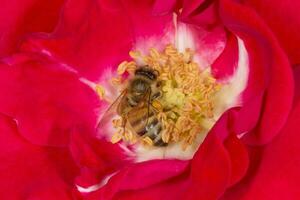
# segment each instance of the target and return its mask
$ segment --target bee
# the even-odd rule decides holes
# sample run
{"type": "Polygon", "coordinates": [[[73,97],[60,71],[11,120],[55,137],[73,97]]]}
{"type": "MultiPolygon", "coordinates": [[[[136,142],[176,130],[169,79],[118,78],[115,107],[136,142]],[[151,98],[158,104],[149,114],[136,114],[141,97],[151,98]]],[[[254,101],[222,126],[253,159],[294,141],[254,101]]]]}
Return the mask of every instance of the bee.
{"type": "MultiPolygon", "coordinates": [[[[133,77],[129,81],[127,86],[120,95],[111,105],[104,115],[103,120],[111,111],[116,109],[116,113],[121,116],[123,124],[122,123],[123,129],[128,128],[133,131],[139,136],[148,137],[152,139],[154,146],[165,146],[168,144],[162,141],[162,133],[163,127],[157,116],[156,117],[157,112],[152,105],[153,100],[160,98],[162,96],[161,87],[161,82],[157,80],[159,72],[152,69],[147,66],[143,66],[136,69],[133,77]]],[[[101,125],[101,120],[99,124],[101,125]]]]}

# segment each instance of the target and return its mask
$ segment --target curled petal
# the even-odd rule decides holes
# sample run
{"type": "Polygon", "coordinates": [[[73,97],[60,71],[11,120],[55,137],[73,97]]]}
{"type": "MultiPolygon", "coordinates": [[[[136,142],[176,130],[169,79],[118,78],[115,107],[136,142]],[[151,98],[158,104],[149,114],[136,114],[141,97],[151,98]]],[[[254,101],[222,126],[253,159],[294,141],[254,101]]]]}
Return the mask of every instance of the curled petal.
{"type": "Polygon", "coordinates": [[[85,135],[79,132],[74,132],[71,137],[70,150],[75,161],[81,168],[81,174],[77,177],[76,182],[80,187],[86,188],[101,183],[105,184],[105,178],[118,171],[130,163],[130,158],[126,158],[126,156],[122,149],[116,144],[115,145],[109,142],[85,135]]]}
{"type": "Polygon", "coordinates": [[[244,0],[243,3],[248,6],[254,9],[262,18],[268,25],[278,39],[280,44],[284,49],[288,55],[291,63],[294,64],[300,63],[300,49],[299,51],[300,38],[299,34],[300,20],[299,12],[300,6],[300,1],[288,0],[284,1],[276,0],[266,0],[262,1],[258,0],[244,0]]]}
{"type": "Polygon", "coordinates": [[[74,179],[78,170],[69,153],[67,148],[41,147],[28,142],[19,134],[16,122],[12,119],[1,114],[0,117],[0,153],[1,162],[0,173],[1,178],[0,183],[0,199],[31,199],[29,200],[43,199],[48,200],[57,198],[63,200],[79,199],[79,195],[76,191],[73,184],[74,179]]]}
{"type": "Polygon", "coordinates": [[[238,61],[238,44],[237,39],[233,34],[229,33],[227,35],[227,40],[226,45],[224,49],[217,59],[213,62],[212,67],[212,72],[215,78],[219,80],[225,79],[231,77],[236,69],[238,61]]]}
{"type": "Polygon", "coordinates": [[[91,196],[99,196],[106,200],[115,198],[117,196],[127,192],[134,191],[138,192],[145,189],[150,188],[168,181],[178,176],[183,173],[186,169],[189,163],[187,161],[171,160],[154,160],[141,163],[130,165],[119,172],[110,179],[106,186],[102,188],[91,196]]]}
{"type": "Polygon", "coordinates": [[[183,1],[183,8],[181,16],[181,19],[186,22],[191,22],[196,24],[199,26],[209,29],[217,25],[218,25],[219,15],[218,17],[217,10],[218,6],[216,2],[217,1],[207,0],[191,0],[189,1],[183,1]]]}
{"type": "Polygon", "coordinates": [[[131,28],[130,28],[133,32],[135,41],[136,40],[141,38],[145,40],[150,38],[153,36],[159,36],[163,35],[172,23],[173,18],[173,14],[171,13],[166,13],[163,15],[155,15],[153,12],[154,1],[150,0],[139,1],[137,0],[122,0],[122,2],[124,6],[124,10],[129,17],[131,24],[131,28]]]}
{"type": "Polygon", "coordinates": [[[42,2],[35,0],[26,0],[22,1],[14,0],[5,0],[1,1],[0,16],[0,57],[4,57],[16,50],[19,45],[19,43],[23,40],[25,36],[33,32],[52,32],[55,27],[59,17],[61,6],[62,8],[63,0],[46,0],[42,2]]]}
{"type": "Polygon", "coordinates": [[[172,12],[177,9],[175,9],[177,4],[178,4],[178,1],[176,0],[165,0],[167,1],[156,0],[153,6],[153,13],[156,15],[163,15],[168,13],[172,13],[172,12]]]}
{"type": "Polygon", "coordinates": [[[224,140],[224,145],[227,150],[229,155],[230,155],[231,165],[231,176],[229,185],[233,185],[240,181],[246,173],[248,168],[249,160],[248,156],[248,152],[246,148],[242,142],[233,134],[232,134],[224,140]]]}
{"type": "Polygon", "coordinates": [[[195,155],[192,161],[190,180],[191,182],[187,194],[187,199],[195,199],[195,198],[211,200],[216,199],[223,194],[229,182],[230,178],[230,159],[225,148],[220,140],[215,133],[210,133],[200,147],[198,151],[195,155]]]}
{"type": "Polygon", "coordinates": [[[280,48],[277,42],[272,34],[253,11],[246,7],[228,0],[222,0],[220,4],[220,11],[222,20],[229,30],[236,34],[244,41],[249,54],[250,64],[250,70],[248,86],[243,94],[243,101],[246,102],[255,96],[259,96],[263,95],[263,101],[267,103],[262,108],[259,122],[254,131],[250,134],[246,134],[243,138],[247,143],[256,144],[263,144],[270,141],[280,131],[286,120],[292,104],[293,92],[293,79],[289,63],[285,55],[280,48]]]}
{"type": "MultiPolygon", "coordinates": [[[[264,147],[256,147],[248,148],[250,155],[250,166],[245,178],[238,184],[229,190],[222,199],[226,200],[231,199],[254,199],[252,198],[261,199],[298,199],[300,195],[298,188],[300,176],[299,171],[300,164],[299,153],[299,133],[298,129],[300,120],[300,107],[299,96],[300,86],[299,81],[297,83],[296,88],[297,94],[292,111],[287,122],[279,134],[271,143],[264,147]]],[[[300,70],[295,68],[295,78],[299,80],[300,76],[300,70]]]]}
{"type": "Polygon", "coordinates": [[[131,48],[132,38],[132,33],[130,27],[130,23],[127,17],[124,17],[123,9],[121,9],[121,5],[106,1],[80,0],[72,0],[66,2],[58,25],[53,33],[49,34],[35,34],[22,45],[22,51],[31,51],[43,53],[48,56],[68,66],[79,73],[82,76],[91,80],[97,80],[106,68],[116,66],[120,62],[129,57],[127,54],[131,48]],[[118,26],[111,26],[118,23],[118,26]]]}
{"type": "Polygon", "coordinates": [[[54,59],[67,65],[84,77],[90,80],[98,80],[109,67],[115,69],[120,62],[129,58],[128,52],[132,49],[137,40],[141,38],[146,38],[164,33],[167,25],[172,23],[172,15],[163,16],[163,17],[154,16],[151,11],[153,1],[123,1],[118,2],[101,0],[97,1],[89,0],[71,0],[66,3],[60,22],[54,33],[47,35],[41,34],[37,34],[33,36],[24,43],[22,47],[23,51],[32,51],[44,53],[54,59]]]}
{"type": "Polygon", "coordinates": [[[33,55],[19,54],[5,60],[6,64],[3,63],[0,68],[0,92],[1,96],[0,105],[0,112],[4,113],[11,116],[17,120],[20,132],[23,136],[34,144],[56,146],[64,146],[68,144],[70,135],[72,131],[77,130],[91,135],[96,123],[96,110],[98,102],[96,94],[87,86],[81,82],[75,74],[64,70],[61,65],[54,63],[43,57],[37,57],[33,55]]]}

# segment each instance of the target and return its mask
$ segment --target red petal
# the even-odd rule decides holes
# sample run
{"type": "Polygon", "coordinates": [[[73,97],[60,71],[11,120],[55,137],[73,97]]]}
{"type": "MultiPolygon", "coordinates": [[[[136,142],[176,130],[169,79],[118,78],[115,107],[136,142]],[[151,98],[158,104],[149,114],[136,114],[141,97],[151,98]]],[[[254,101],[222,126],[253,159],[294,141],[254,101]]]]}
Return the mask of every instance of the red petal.
{"type": "Polygon", "coordinates": [[[96,115],[95,110],[97,106],[98,97],[89,87],[79,81],[76,75],[62,69],[60,65],[51,62],[44,58],[29,58],[34,56],[21,55],[17,55],[6,60],[10,65],[0,65],[0,97],[0,111],[15,118],[18,122],[20,132],[23,136],[34,144],[62,146],[68,144],[70,133],[75,130],[83,132],[86,134],[92,133],[96,123],[96,115]]]}
{"type": "Polygon", "coordinates": [[[248,156],[248,152],[246,148],[242,142],[233,134],[232,134],[224,141],[224,145],[228,152],[230,156],[231,164],[231,172],[230,185],[234,185],[235,184],[245,175],[248,168],[249,161],[248,156]]]}
{"type": "Polygon", "coordinates": [[[212,68],[212,72],[215,78],[220,79],[225,79],[232,76],[237,66],[238,58],[238,46],[236,37],[232,34],[228,32],[227,40],[225,48],[218,58],[216,59],[211,68],[212,68]]]}
{"type": "Polygon", "coordinates": [[[156,0],[154,5],[153,6],[153,13],[156,15],[163,15],[168,13],[172,13],[175,9],[178,2],[177,0],[167,0],[163,1],[159,0],[156,0]]]}
{"type": "MultiPolygon", "coordinates": [[[[205,67],[212,64],[220,55],[224,49],[225,44],[226,40],[226,33],[223,27],[215,25],[207,27],[207,16],[207,12],[212,13],[212,15],[216,15],[217,10],[208,8],[205,4],[202,9],[202,3],[199,4],[199,0],[189,1],[185,1],[182,13],[177,11],[182,7],[182,2],[180,1],[156,1],[152,12],[159,14],[157,15],[162,15],[167,13],[176,12],[178,16],[178,25],[179,31],[181,31],[182,26],[186,26],[194,39],[196,40],[191,45],[195,46],[195,51],[197,52],[198,60],[199,64],[205,67]],[[196,8],[201,4],[200,11],[196,8]]],[[[188,36],[185,35],[179,35],[180,39],[188,36]]],[[[234,66],[230,66],[226,68],[234,68],[234,66]]],[[[214,9],[216,6],[214,3],[213,5],[214,9]]],[[[188,38],[188,43],[191,38],[188,38]]],[[[224,59],[225,56],[221,57],[224,59]]]]}
{"type": "Polygon", "coordinates": [[[276,36],[280,43],[280,45],[284,48],[288,55],[290,60],[292,64],[300,63],[300,52],[299,48],[300,40],[299,30],[300,24],[300,18],[299,14],[300,6],[300,2],[293,0],[287,0],[283,1],[279,0],[263,0],[265,1],[257,0],[244,0],[243,2],[247,5],[253,8],[263,19],[271,29],[276,36]]]}
{"type": "Polygon", "coordinates": [[[168,199],[172,199],[164,189],[172,188],[175,183],[183,187],[175,193],[179,196],[183,196],[187,199],[203,198],[204,199],[215,199],[223,194],[227,187],[234,184],[240,180],[246,172],[248,165],[248,154],[242,143],[233,135],[228,135],[231,130],[231,126],[232,121],[230,116],[233,111],[232,109],[223,115],[209,134],[191,162],[191,171],[185,166],[189,163],[185,161],[174,161],[162,160],[145,162],[132,165],[124,168],[110,179],[110,180],[104,187],[97,191],[87,195],[88,199],[97,199],[102,198],[106,200],[119,197],[133,199],[135,198],[150,199],[160,195],[168,199]],[[153,194],[149,192],[157,192],[153,194]],[[161,187],[159,191],[158,188],[161,187]]]}
{"type": "Polygon", "coordinates": [[[89,0],[72,0],[67,2],[59,25],[54,33],[50,35],[41,35],[33,38],[23,45],[23,50],[43,52],[47,51],[50,52],[51,56],[67,64],[80,73],[80,75],[92,80],[98,80],[100,76],[108,68],[116,69],[119,63],[129,58],[128,53],[138,36],[146,40],[148,36],[156,35],[161,36],[166,27],[166,23],[172,23],[172,15],[160,17],[156,17],[152,15],[151,11],[153,4],[151,1],[124,1],[123,4],[104,0],[95,1],[89,0]]]}
{"type": "Polygon", "coordinates": [[[112,2],[101,0],[97,1],[89,0],[72,0],[67,2],[63,10],[59,24],[56,28],[55,32],[49,35],[37,35],[28,40],[23,46],[23,50],[43,52],[48,51],[51,55],[53,57],[68,65],[79,72],[81,76],[96,80],[103,72],[103,70],[109,67],[115,67],[122,61],[128,58],[128,53],[131,47],[132,39],[132,30],[128,17],[125,16],[121,5],[112,2]]]}
{"type": "Polygon", "coordinates": [[[75,188],[74,187],[73,180],[77,172],[77,169],[72,160],[67,148],[40,147],[32,144],[26,141],[19,135],[16,123],[10,118],[0,115],[0,156],[1,160],[0,173],[0,199],[28,199],[32,200],[43,199],[56,199],[67,200],[76,199],[76,193],[72,192],[75,188]]]}
{"type": "Polygon", "coordinates": [[[183,1],[183,8],[182,13],[180,18],[184,21],[188,21],[196,24],[199,26],[204,27],[209,29],[215,25],[219,25],[218,23],[219,17],[217,11],[217,5],[216,1],[198,0],[191,0],[187,1],[183,1]]]}
{"type": "Polygon", "coordinates": [[[146,200],[161,199],[168,200],[181,199],[185,199],[185,193],[188,187],[187,180],[186,176],[182,176],[178,177],[173,177],[173,178],[169,180],[153,186],[151,186],[142,190],[138,190],[134,192],[131,192],[127,191],[119,193],[116,197],[116,199],[125,200],[136,200],[141,199],[146,200]]]}
{"type": "Polygon", "coordinates": [[[109,142],[95,138],[90,137],[82,133],[73,133],[71,139],[70,149],[74,159],[81,168],[81,173],[77,180],[77,184],[82,187],[88,187],[95,184],[99,184],[106,176],[111,174],[119,170],[126,164],[130,163],[130,158],[126,158],[126,156],[116,143],[115,145],[109,142]]]}
{"type": "Polygon", "coordinates": [[[172,179],[177,176],[181,175],[186,169],[189,163],[188,161],[172,160],[154,160],[141,163],[134,164],[123,169],[118,173],[112,177],[105,187],[102,188],[94,194],[90,195],[101,197],[105,200],[108,200],[114,198],[120,193],[126,193],[126,194],[138,192],[142,195],[146,195],[140,191],[146,190],[146,191],[150,188],[155,187],[155,185],[163,184],[165,182],[172,179]]]}
{"type": "MultiPolygon", "coordinates": [[[[163,15],[157,16],[159,15],[154,15],[153,10],[154,3],[153,0],[145,0],[141,1],[137,0],[122,0],[125,10],[124,10],[129,17],[131,22],[131,28],[133,31],[134,35],[134,39],[138,39],[142,37],[145,40],[150,39],[147,37],[156,36],[160,36],[164,35],[167,29],[171,26],[173,21],[173,17],[172,13],[168,13],[163,15]]],[[[155,45],[157,44],[152,44],[155,45]]]]}
{"type": "MultiPolygon", "coordinates": [[[[299,174],[300,163],[299,150],[300,152],[299,139],[300,141],[299,135],[300,111],[300,105],[299,98],[295,98],[296,101],[294,105],[293,110],[285,126],[277,137],[268,145],[264,148],[256,148],[251,150],[256,153],[251,157],[255,160],[251,160],[252,166],[244,180],[226,193],[224,199],[269,199],[299,199],[300,197],[299,187],[300,173],[299,174]]],[[[300,68],[295,70],[295,79],[300,80],[300,68]]],[[[297,94],[300,90],[300,85],[298,80],[298,84],[296,88],[297,94]]]]}
{"type": "Polygon", "coordinates": [[[291,107],[293,95],[293,82],[291,70],[289,63],[284,53],[280,48],[274,37],[257,15],[251,10],[242,5],[233,2],[229,0],[221,0],[220,7],[221,17],[228,29],[236,34],[244,41],[249,54],[250,64],[250,71],[248,85],[244,94],[244,101],[248,101],[252,97],[262,95],[265,91],[264,100],[265,103],[262,109],[259,123],[254,132],[243,137],[248,143],[255,144],[262,144],[270,141],[280,131],[286,120],[291,107]]]}
{"type": "MultiPolygon", "coordinates": [[[[162,199],[166,200],[183,199],[185,198],[185,193],[187,189],[188,185],[186,174],[182,175],[184,176],[180,176],[174,177],[168,180],[163,182],[140,190],[128,191],[123,191],[117,194],[114,199],[123,200],[137,200],[141,199],[145,200],[162,199]]],[[[86,200],[108,200],[108,199],[101,197],[99,192],[94,192],[96,193],[91,193],[86,196],[86,200]]]]}
{"type": "Polygon", "coordinates": [[[211,132],[206,138],[205,140],[194,157],[192,161],[191,176],[190,174],[191,184],[187,192],[185,199],[195,199],[196,196],[199,199],[203,199],[210,200],[217,199],[225,190],[230,179],[230,159],[225,148],[215,133],[211,132]]]}
{"type": "Polygon", "coordinates": [[[36,0],[25,0],[21,1],[17,0],[2,0],[0,10],[0,30],[1,34],[0,47],[0,56],[5,56],[11,53],[16,50],[16,48],[21,40],[24,39],[24,35],[33,32],[51,32],[54,28],[58,20],[59,15],[61,7],[64,1],[62,0],[46,0],[42,1],[36,0]]]}

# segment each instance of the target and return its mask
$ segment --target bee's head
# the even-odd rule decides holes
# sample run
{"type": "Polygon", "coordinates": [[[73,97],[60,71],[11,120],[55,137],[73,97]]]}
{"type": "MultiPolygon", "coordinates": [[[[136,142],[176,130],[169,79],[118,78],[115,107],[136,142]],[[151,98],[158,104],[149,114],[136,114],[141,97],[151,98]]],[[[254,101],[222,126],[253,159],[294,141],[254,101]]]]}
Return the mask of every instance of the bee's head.
{"type": "Polygon", "coordinates": [[[150,68],[146,65],[147,66],[143,66],[139,68],[135,71],[135,75],[138,75],[143,76],[153,81],[157,79],[158,73],[158,72],[150,68]]]}

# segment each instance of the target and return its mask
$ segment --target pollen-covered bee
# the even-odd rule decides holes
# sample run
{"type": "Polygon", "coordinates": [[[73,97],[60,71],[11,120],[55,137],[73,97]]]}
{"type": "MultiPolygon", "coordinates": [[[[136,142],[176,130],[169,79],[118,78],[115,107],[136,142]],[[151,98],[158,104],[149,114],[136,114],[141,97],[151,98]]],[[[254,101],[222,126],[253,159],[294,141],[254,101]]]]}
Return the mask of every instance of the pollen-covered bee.
{"type": "Polygon", "coordinates": [[[140,136],[147,137],[151,138],[154,146],[164,146],[168,144],[162,141],[162,129],[163,131],[162,123],[157,119],[156,112],[152,105],[153,100],[160,98],[162,94],[161,89],[161,83],[157,80],[159,73],[152,69],[147,66],[143,66],[136,69],[133,77],[129,81],[127,87],[123,90],[121,94],[111,105],[104,115],[103,118],[110,112],[114,109],[118,115],[122,117],[124,131],[127,127],[140,136]]]}

